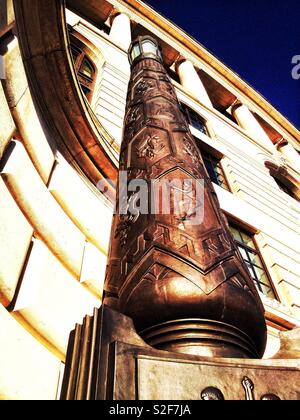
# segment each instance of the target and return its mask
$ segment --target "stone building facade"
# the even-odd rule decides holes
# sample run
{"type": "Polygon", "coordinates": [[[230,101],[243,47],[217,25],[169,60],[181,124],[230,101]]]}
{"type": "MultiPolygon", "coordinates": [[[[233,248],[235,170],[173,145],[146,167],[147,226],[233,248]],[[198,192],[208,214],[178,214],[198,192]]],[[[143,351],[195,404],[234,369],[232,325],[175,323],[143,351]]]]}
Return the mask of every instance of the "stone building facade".
{"type": "Polygon", "coordinates": [[[0,336],[1,351],[0,372],[0,399],[59,399],[69,334],[76,324],[101,304],[118,167],[118,163],[130,69],[127,52],[133,37],[150,34],[157,40],[162,50],[163,59],[199,149],[232,232],[264,304],[268,329],[268,344],[264,358],[273,357],[280,350],[280,333],[300,327],[300,155],[300,132],[256,91],[203,47],[140,0],[67,0],[0,0],[0,52],[2,69],[0,91],[0,336]]]}

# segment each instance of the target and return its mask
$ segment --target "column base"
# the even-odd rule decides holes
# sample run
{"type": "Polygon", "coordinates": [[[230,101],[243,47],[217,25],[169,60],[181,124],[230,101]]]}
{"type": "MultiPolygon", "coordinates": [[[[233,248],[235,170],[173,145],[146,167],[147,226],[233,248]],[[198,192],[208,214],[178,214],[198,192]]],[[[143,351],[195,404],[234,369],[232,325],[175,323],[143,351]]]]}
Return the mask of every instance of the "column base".
{"type": "Polygon", "coordinates": [[[241,358],[235,359],[206,357],[177,353],[180,349],[179,330],[186,338],[181,344],[188,343],[189,349],[193,347],[193,340],[196,335],[197,350],[207,348],[210,343],[216,354],[220,354],[222,347],[235,349],[242,353],[251,345],[246,337],[237,330],[225,324],[198,319],[175,320],[150,329],[143,333],[155,346],[177,344],[176,352],[167,352],[155,349],[146,344],[137,333],[131,319],[104,305],[100,310],[95,310],[94,317],[86,317],[82,325],[77,325],[70,338],[61,395],[61,400],[107,400],[111,401],[126,400],[210,400],[299,400],[300,378],[300,369],[298,360],[257,360],[241,358]]]}
{"type": "Polygon", "coordinates": [[[233,358],[254,358],[258,360],[259,356],[251,339],[244,333],[240,330],[230,325],[220,322],[201,319],[181,319],[159,324],[138,333],[146,343],[155,349],[185,354],[208,357],[233,358]]]}

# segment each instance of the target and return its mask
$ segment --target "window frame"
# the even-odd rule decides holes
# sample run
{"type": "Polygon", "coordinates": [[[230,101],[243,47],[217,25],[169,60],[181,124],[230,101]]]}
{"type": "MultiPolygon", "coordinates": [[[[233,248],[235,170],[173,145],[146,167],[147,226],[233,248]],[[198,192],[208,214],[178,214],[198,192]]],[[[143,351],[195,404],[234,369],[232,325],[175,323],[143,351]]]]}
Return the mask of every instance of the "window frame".
{"type": "Polygon", "coordinates": [[[92,100],[98,72],[98,70],[95,64],[91,58],[91,52],[88,46],[87,46],[74,35],[73,33],[69,32],[70,46],[70,50],[71,56],[73,60],[74,67],[79,84],[82,90],[84,95],[90,103],[92,100]],[[92,68],[94,73],[92,78],[82,73],[81,69],[85,59],[92,68]],[[78,54],[74,60],[74,50],[78,54]]]}
{"type": "Polygon", "coordinates": [[[183,102],[180,102],[180,105],[181,111],[186,119],[188,124],[192,126],[195,130],[197,130],[208,137],[211,138],[211,137],[207,124],[207,120],[204,118],[196,111],[188,105],[183,102]],[[198,128],[194,126],[191,116],[192,112],[202,124],[203,130],[201,130],[198,128]]]}
{"type": "MultiPolygon", "coordinates": [[[[257,290],[264,296],[269,299],[275,300],[281,303],[280,299],[271,276],[265,262],[260,250],[259,246],[255,237],[258,232],[249,229],[243,224],[231,219],[228,219],[229,227],[230,232],[237,247],[240,255],[242,259],[245,263],[250,276],[254,283],[257,290]],[[239,246],[243,248],[246,251],[248,259],[249,258],[247,262],[255,267],[260,268],[255,265],[257,264],[251,264],[251,260],[249,256],[248,251],[250,251],[259,257],[262,267],[267,278],[269,282],[269,286],[274,294],[274,297],[270,297],[264,293],[258,285],[262,283],[258,279],[254,280],[252,276],[250,271],[247,266],[246,261],[240,251],[239,246]],[[239,241],[235,239],[231,232],[231,227],[245,234],[251,238],[255,248],[253,249],[249,246],[243,242],[239,241]]],[[[254,269],[253,271],[256,278],[257,276],[254,269]]]]}
{"type": "MultiPolygon", "coordinates": [[[[198,147],[200,151],[203,162],[206,170],[211,181],[217,185],[221,188],[231,193],[232,193],[232,190],[227,176],[223,166],[222,163],[222,158],[217,158],[214,154],[207,151],[200,145],[198,147]],[[205,156],[209,156],[209,161],[212,165],[213,164],[213,160],[217,162],[217,164],[221,170],[223,178],[224,178],[225,182],[226,188],[213,180],[212,180],[209,172],[206,166],[205,161],[205,156]]],[[[214,172],[215,174],[215,170],[213,167],[214,172]]],[[[217,174],[216,177],[217,179],[217,174]]]]}

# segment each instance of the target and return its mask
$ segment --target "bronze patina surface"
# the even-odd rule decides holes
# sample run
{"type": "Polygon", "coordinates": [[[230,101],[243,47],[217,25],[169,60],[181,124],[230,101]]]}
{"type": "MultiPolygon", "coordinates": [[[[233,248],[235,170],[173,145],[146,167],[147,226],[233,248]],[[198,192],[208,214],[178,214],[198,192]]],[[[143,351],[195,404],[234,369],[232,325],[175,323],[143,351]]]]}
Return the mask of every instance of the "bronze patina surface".
{"type": "Polygon", "coordinates": [[[217,358],[189,355],[158,350],[146,344],[136,332],[131,319],[104,305],[100,310],[95,310],[94,317],[86,317],[82,325],[78,325],[72,333],[70,338],[61,398],[67,400],[203,400],[300,400],[300,361],[295,359],[278,359],[268,360],[217,358]]]}
{"type": "MultiPolygon", "coordinates": [[[[229,231],[226,219],[221,210],[212,184],[204,167],[201,155],[182,112],[172,83],[158,55],[142,56],[133,62],[127,102],[123,141],[121,146],[120,171],[125,171],[129,182],[135,179],[146,181],[149,188],[159,182],[169,183],[190,181],[192,187],[189,193],[183,192],[180,211],[175,211],[171,204],[170,214],[165,214],[157,204],[159,193],[147,194],[149,214],[143,214],[139,210],[134,213],[128,208],[138,199],[138,192],[134,191],[127,193],[128,210],[120,215],[120,204],[118,200],[112,229],[110,253],[106,278],[104,303],[132,318],[136,329],[146,342],[157,349],[189,354],[222,357],[258,358],[263,355],[266,339],[266,329],[263,307],[253,282],[239,254],[229,231]],[[204,218],[195,215],[197,205],[196,186],[202,182],[204,186],[202,202],[204,218]],[[159,210],[154,213],[149,211],[155,207],[159,210]],[[200,217],[196,224],[195,217],[200,217]]],[[[168,192],[176,203],[176,188],[170,187],[168,192]]],[[[121,198],[124,185],[118,185],[121,198]]]]}

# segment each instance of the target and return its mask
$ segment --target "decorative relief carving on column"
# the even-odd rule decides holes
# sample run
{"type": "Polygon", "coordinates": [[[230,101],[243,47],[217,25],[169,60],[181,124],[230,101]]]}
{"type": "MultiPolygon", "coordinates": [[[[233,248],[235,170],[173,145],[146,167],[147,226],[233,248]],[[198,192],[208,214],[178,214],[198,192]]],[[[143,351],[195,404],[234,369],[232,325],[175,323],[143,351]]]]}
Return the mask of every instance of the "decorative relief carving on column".
{"type": "Polygon", "coordinates": [[[122,247],[126,246],[127,238],[129,230],[131,229],[134,224],[138,219],[140,215],[139,211],[135,214],[132,214],[129,209],[130,207],[134,209],[134,203],[137,199],[138,201],[138,196],[135,194],[131,194],[128,199],[128,205],[126,214],[124,214],[120,215],[120,219],[118,224],[115,230],[115,234],[114,238],[119,240],[120,242],[121,247],[122,247]]]}
{"type": "Polygon", "coordinates": [[[165,147],[164,143],[158,135],[147,135],[145,139],[141,145],[137,148],[136,153],[138,158],[142,158],[146,157],[150,159],[151,160],[155,158],[165,147]]]}
{"type": "Polygon", "coordinates": [[[199,162],[199,153],[194,144],[187,136],[184,136],[183,139],[184,148],[183,149],[185,154],[191,159],[193,164],[197,164],[195,163],[199,162]]]}
{"type": "Polygon", "coordinates": [[[243,338],[237,338],[239,350],[235,351],[231,338],[228,351],[222,340],[216,344],[216,354],[223,355],[256,357],[262,354],[265,344],[265,325],[262,305],[252,280],[242,262],[225,222],[213,187],[204,168],[200,153],[190,132],[170,79],[159,59],[145,58],[133,64],[127,99],[124,138],[121,147],[121,169],[127,171],[128,182],[135,177],[144,180],[149,187],[156,187],[163,183],[172,187],[163,191],[149,192],[149,210],[147,214],[131,215],[119,215],[117,203],[105,288],[105,293],[109,296],[114,292],[118,298],[118,309],[133,319],[139,331],[153,326],[153,322],[162,323],[177,319],[210,317],[213,321],[225,323],[240,331],[243,338]],[[161,211],[153,211],[153,203],[167,194],[174,198],[175,203],[167,214],[161,211]],[[203,207],[203,219],[196,223],[191,223],[198,205],[203,207]],[[203,199],[198,202],[194,198],[198,183],[203,183],[203,199]],[[183,184],[190,182],[193,189],[171,185],[175,180],[183,184]],[[244,348],[243,340],[249,341],[244,348]],[[176,194],[181,194],[178,200],[176,194]]]}

